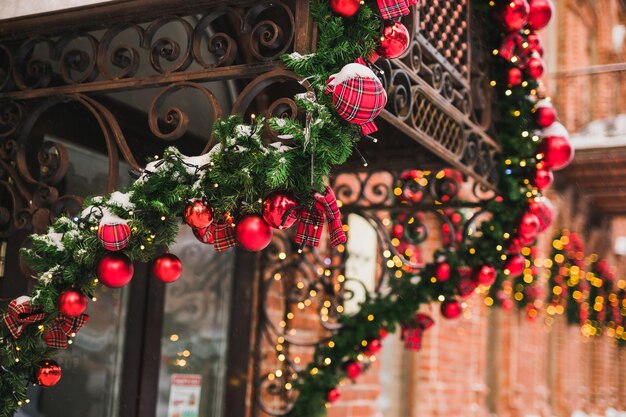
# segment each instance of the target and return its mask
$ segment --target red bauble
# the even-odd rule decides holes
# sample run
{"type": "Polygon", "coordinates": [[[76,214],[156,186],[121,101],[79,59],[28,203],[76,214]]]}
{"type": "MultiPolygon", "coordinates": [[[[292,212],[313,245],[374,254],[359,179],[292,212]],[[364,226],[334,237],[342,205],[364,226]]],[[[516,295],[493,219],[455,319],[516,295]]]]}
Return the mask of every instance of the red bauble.
{"type": "Polygon", "coordinates": [[[524,246],[525,246],[521,239],[518,237],[514,237],[516,238],[511,239],[508,249],[507,249],[509,253],[514,254],[519,254],[524,246]]]}
{"type": "Polygon", "coordinates": [[[361,0],[330,0],[330,6],[333,12],[345,18],[353,17],[358,11],[361,5],[361,0]]]}
{"type": "Polygon", "coordinates": [[[537,125],[541,128],[546,128],[553,124],[556,120],[556,111],[553,106],[551,102],[547,100],[541,100],[535,105],[534,115],[535,121],[537,125]]]}
{"type": "Polygon", "coordinates": [[[523,273],[526,263],[524,256],[520,254],[516,254],[515,256],[509,257],[505,265],[504,272],[505,274],[510,276],[514,278],[519,276],[523,273]]]}
{"type": "Polygon", "coordinates": [[[514,32],[520,30],[526,25],[529,15],[530,7],[527,0],[511,0],[509,1],[502,1],[498,7],[497,12],[497,16],[504,30],[508,32],[514,32]]]}
{"type": "Polygon", "coordinates": [[[360,364],[356,362],[351,362],[347,364],[345,368],[347,377],[354,380],[360,376],[362,372],[362,368],[360,364]]]}
{"type": "Polygon", "coordinates": [[[243,217],[236,225],[235,230],[236,241],[244,248],[249,251],[259,251],[268,246],[272,238],[273,233],[269,224],[259,215],[254,214],[243,217]]]}
{"type": "Polygon", "coordinates": [[[443,262],[436,265],[434,274],[438,281],[444,282],[450,279],[450,271],[451,273],[450,265],[447,263],[443,262]]]}
{"type": "Polygon", "coordinates": [[[544,53],[544,49],[542,44],[541,39],[537,34],[533,33],[532,33],[528,35],[527,40],[528,45],[526,49],[527,49],[529,53],[534,52],[538,54],[539,56],[543,57],[544,53]]]}
{"type": "Polygon", "coordinates": [[[538,55],[540,54],[533,53],[531,57],[528,60],[526,64],[526,71],[528,75],[534,79],[539,79],[543,75],[544,69],[544,64],[543,59],[538,55]]]}
{"type": "Polygon", "coordinates": [[[457,284],[457,291],[461,297],[466,298],[470,297],[474,292],[477,287],[477,282],[473,278],[469,277],[461,277],[457,284]]]}
{"type": "Polygon", "coordinates": [[[560,123],[556,122],[543,131],[544,137],[538,148],[538,154],[542,155],[542,160],[544,168],[549,168],[553,170],[558,170],[567,166],[572,160],[574,153],[569,140],[567,131],[560,123]]]}
{"type": "Polygon", "coordinates": [[[336,388],[334,388],[327,392],[327,398],[328,402],[333,403],[337,402],[340,399],[341,395],[340,391],[336,388]]]}
{"type": "Polygon", "coordinates": [[[539,231],[542,232],[546,230],[552,223],[553,218],[554,214],[554,208],[552,204],[549,199],[543,197],[531,202],[529,208],[529,212],[533,214],[538,218],[540,223],[540,227],[539,231]]]}
{"type": "Polygon", "coordinates": [[[519,68],[513,67],[508,70],[508,85],[511,86],[516,86],[522,83],[523,79],[523,74],[522,72],[519,68]]]}
{"type": "Polygon", "coordinates": [[[188,202],[185,212],[185,221],[193,228],[207,228],[213,221],[214,213],[213,208],[208,205],[203,199],[195,199],[188,202]]]}
{"type": "Polygon", "coordinates": [[[553,11],[554,7],[551,0],[530,0],[530,7],[528,19],[528,25],[531,29],[535,30],[539,30],[545,27],[549,22],[551,18],[553,11]]]}
{"type": "Polygon", "coordinates": [[[198,240],[203,243],[208,244],[213,244],[214,242],[214,237],[212,233],[211,232],[211,225],[210,227],[197,229],[195,228],[192,229],[193,233],[197,240],[198,240]]]}
{"type": "Polygon", "coordinates": [[[540,190],[542,190],[550,186],[553,182],[554,176],[551,170],[542,167],[536,169],[533,180],[534,185],[540,190]]]}
{"type": "Polygon", "coordinates": [[[57,384],[61,378],[62,374],[62,370],[59,364],[52,360],[44,360],[39,364],[39,368],[36,373],[36,380],[38,384],[44,387],[51,387],[57,384]]]}
{"type": "Polygon", "coordinates": [[[296,210],[298,204],[295,198],[288,193],[274,192],[266,197],[263,203],[263,219],[272,227],[278,229],[287,229],[294,225],[298,218],[296,210]]]}
{"type": "Polygon", "coordinates": [[[369,342],[367,346],[366,353],[368,355],[372,355],[376,354],[381,351],[382,347],[382,342],[378,339],[374,339],[370,341],[369,342]]]}
{"type": "Polygon", "coordinates": [[[102,257],[97,267],[97,275],[99,280],[106,286],[110,288],[121,288],[129,283],[133,276],[134,268],[133,264],[127,256],[122,253],[116,252],[106,254],[102,257]]]}
{"type": "Polygon", "coordinates": [[[537,236],[539,232],[540,228],[540,222],[536,215],[531,213],[525,213],[522,217],[518,226],[518,232],[520,237],[525,241],[533,241],[537,236]]]}
{"type": "Polygon", "coordinates": [[[441,303],[441,313],[445,318],[450,319],[454,319],[460,316],[462,312],[462,306],[458,301],[454,300],[447,300],[441,303]]]}
{"type": "Polygon", "coordinates": [[[101,224],[98,229],[98,238],[104,248],[111,251],[116,251],[124,249],[127,245],[130,238],[131,232],[130,227],[125,223],[107,223],[105,224],[101,224]]]}
{"type": "Polygon", "coordinates": [[[396,22],[384,27],[382,36],[379,40],[379,45],[376,51],[382,57],[388,59],[398,58],[405,53],[409,46],[410,42],[410,35],[407,28],[401,22],[396,22]]]}
{"type": "Polygon", "coordinates": [[[484,265],[476,269],[475,276],[476,282],[482,285],[491,285],[495,282],[497,274],[495,268],[489,265],[484,265]]]}
{"type": "Polygon", "coordinates": [[[88,303],[88,299],[86,295],[82,293],[72,289],[68,289],[63,291],[60,295],[57,302],[57,306],[60,312],[64,315],[70,317],[75,317],[79,316],[85,312],[88,303]]]}
{"type": "Polygon", "coordinates": [[[182,263],[176,255],[169,253],[163,253],[155,259],[152,265],[152,273],[155,278],[165,283],[170,283],[179,279],[182,273],[183,268],[182,263]]]}

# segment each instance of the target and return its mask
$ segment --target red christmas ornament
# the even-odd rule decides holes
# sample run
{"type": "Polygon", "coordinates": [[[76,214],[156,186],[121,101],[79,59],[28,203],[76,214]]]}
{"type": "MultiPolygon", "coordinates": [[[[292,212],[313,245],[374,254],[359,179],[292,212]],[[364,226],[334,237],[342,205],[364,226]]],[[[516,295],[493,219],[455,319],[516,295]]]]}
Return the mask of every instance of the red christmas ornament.
{"type": "Polygon", "coordinates": [[[384,87],[374,72],[366,66],[359,59],[359,62],[345,65],[340,72],[331,76],[327,82],[326,94],[331,94],[336,110],[340,116],[349,122],[361,126],[362,134],[370,134],[376,132],[377,128],[373,121],[383,110],[387,102],[387,95],[384,87]]]}
{"type": "Polygon", "coordinates": [[[371,356],[380,352],[382,348],[382,344],[380,340],[378,339],[374,339],[370,341],[369,342],[367,346],[366,354],[371,356]]]}
{"type": "Polygon", "coordinates": [[[527,40],[527,45],[529,45],[525,48],[528,50],[528,53],[534,52],[538,54],[539,56],[543,57],[544,53],[544,49],[542,44],[541,39],[536,33],[532,33],[528,35],[527,40]]]}
{"type": "Polygon", "coordinates": [[[536,124],[541,128],[546,128],[553,124],[556,120],[556,111],[554,107],[550,101],[546,100],[540,100],[536,105],[534,111],[534,116],[536,124]]]}
{"type": "Polygon", "coordinates": [[[97,275],[99,280],[106,286],[110,288],[120,288],[128,284],[133,277],[134,269],[133,264],[127,256],[119,252],[115,252],[106,254],[102,257],[97,267],[97,275]]]}
{"type": "Polygon", "coordinates": [[[467,298],[473,294],[478,285],[476,281],[470,277],[462,277],[458,282],[457,287],[460,297],[467,298]]]}
{"type": "Polygon", "coordinates": [[[57,306],[60,312],[64,315],[70,317],[75,317],[79,316],[85,312],[88,303],[88,299],[86,295],[82,293],[72,289],[68,289],[63,291],[60,295],[57,302],[57,306]]]}
{"type": "Polygon", "coordinates": [[[272,227],[278,229],[287,229],[294,225],[298,218],[296,210],[298,204],[294,197],[286,193],[274,192],[266,197],[263,203],[263,219],[272,227]]]}
{"type": "Polygon", "coordinates": [[[503,28],[507,32],[513,32],[518,31],[526,25],[529,16],[530,6],[526,0],[512,0],[508,1],[502,1],[497,9],[497,16],[503,28]]]}
{"type": "Polygon", "coordinates": [[[346,369],[346,376],[351,379],[353,380],[359,377],[360,376],[362,372],[362,368],[360,364],[356,362],[351,362],[346,365],[345,371],[346,369]]]}
{"type": "Polygon", "coordinates": [[[519,68],[513,67],[508,70],[508,85],[511,86],[516,86],[521,84],[523,80],[523,74],[522,72],[519,68]]]}
{"type": "Polygon", "coordinates": [[[165,283],[170,283],[179,279],[182,273],[183,268],[182,263],[176,255],[169,253],[163,253],[155,259],[152,265],[152,273],[155,278],[165,283]]]}
{"type": "Polygon", "coordinates": [[[526,264],[525,258],[520,254],[516,254],[515,256],[509,257],[505,265],[504,271],[505,275],[508,275],[514,278],[519,276],[522,274],[526,264]]]}
{"type": "Polygon", "coordinates": [[[558,170],[567,166],[571,161],[574,155],[573,150],[569,141],[569,135],[566,129],[560,123],[556,122],[542,132],[544,137],[538,148],[538,155],[541,155],[544,167],[554,170],[558,170]]]}
{"type": "Polygon", "coordinates": [[[208,206],[203,199],[195,199],[188,202],[185,212],[185,221],[193,228],[197,228],[199,229],[208,227],[213,222],[214,212],[212,207],[208,206]]]}
{"type": "Polygon", "coordinates": [[[534,185],[540,190],[542,190],[550,186],[553,182],[554,176],[551,170],[542,167],[538,167],[535,171],[534,175],[533,180],[534,185]]]}
{"type": "Polygon", "coordinates": [[[526,63],[526,73],[535,80],[540,78],[543,74],[544,70],[544,63],[542,58],[537,53],[533,53],[526,63]]]}
{"type": "Polygon", "coordinates": [[[525,241],[533,241],[537,236],[539,232],[540,228],[540,222],[536,215],[528,212],[523,215],[518,226],[519,236],[525,241]]]}
{"type": "Polygon", "coordinates": [[[61,378],[62,374],[62,370],[58,363],[52,360],[44,360],[39,364],[39,368],[36,373],[36,380],[38,384],[44,387],[51,387],[57,384],[61,378]]]}
{"type": "Polygon", "coordinates": [[[396,22],[385,26],[381,37],[379,40],[379,45],[377,49],[377,53],[384,58],[389,59],[397,58],[404,54],[408,48],[410,43],[410,35],[408,30],[401,22],[396,22]]]}
{"type": "Polygon", "coordinates": [[[210,227],[197,229],[195,228],[192,229],[193,233],[197,240],[198,240],[203,243],[208,244],[213,244],[214,242],[214,237],[212,232],[211,234],[211,226],[208,226],[210,227]]]}
{"type": "Polygon", "coordinates": [[[549,199],[543,197],[531,202],[529,208],[529,212],[535,215],[539,220],[540,226],[539,231],[542,232],[546,230],[552,223],[553,218],[554,214],[554,208],[552,204],[549,199]]]}
{"type": "Polygon", "coordinates": [[[549,22],[552,16],[554,6],[553,5],[551,0],[530,0],[528,22],[528,26],[533,30],[539,30],[545,27],[549,22]]]}
{"type": "Polygon", "coordinates": [[[330,0],[330,6],[333,12],[345,18],[349,18],[355,15],[358,11],[362,3],[362,0],[330,0]]]}
{"type": "Polygon", "coordinates": [[[125,223],[107,223],[105,224],[101,224],[98,229],[98,238],[104,248],[111,251],[116,251],[124,249],[127,245],[129,241],[131,233],[130,227],[125,223]]]}
{"type": "Polygon", "coordinates": [[[236,241],[244,248],[249,251],[260,251],[267,247],[271,241],[273,233],[270,226],[261,216],[254,214],[243,217],[236,225],[235,230],[236,241]]]}
{"type": "Polygon", "coordinates": [[[476,270],[475,274],[475,278],[476,282],[482,285],[491,285],[495,282],[496,278],[496,272],[495,268],[489,265],[483,265],[476,270]]]}
{"type": "Polygon", "coordinates": [[[337,402],[340,399],[341,395],[340,391],[336,388],[334,388],[327,392],[327,398],[328,402],[333,403],[337,402]]]}
{"type": "Polygon", "coordinates": [[[524,246],[525,246],[521,239],[518,237],[516,237],[511,239],[508,249],[507,249],[509,253],[514,254],[519,254],[524,246]]]}
{"type": "Polygon", "coordinates": [[[444,282],[450,279],[450,266],[448,263],[442,262],[444,263],[439,263],[436,265],[434,274],[438,281],[443,282],[444,282]]]}
{"type": "Polygon", "coordinates": [[[448,319],[454,319],[460,316],[462,312],[462,307],[460,303],[455,300],[447,300],[442,303],[440,309],[443,316],[448,319]]]}

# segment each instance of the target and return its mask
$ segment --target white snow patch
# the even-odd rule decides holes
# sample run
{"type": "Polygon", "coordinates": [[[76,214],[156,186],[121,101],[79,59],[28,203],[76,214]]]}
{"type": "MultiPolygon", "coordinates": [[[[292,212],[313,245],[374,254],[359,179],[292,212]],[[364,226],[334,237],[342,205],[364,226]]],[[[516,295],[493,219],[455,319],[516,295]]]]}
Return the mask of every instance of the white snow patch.
{"type": "Polygon", "coordinates": [[[132,197],[132,192],[123,193],[118,191],[112,193],[109,199],[108,204],[112,206],[118,207],[127,210],[133,210],[136,206],[130,201],[131,195],[132,197]]]}
{"type": "Polygon", "coordinates": [[[359,77],[364,78],[377,79],[377,78],[374,72],[366,66],[361,64],[355,63],[351,63],[344,66],[340,72],[335,74],[330,77],[328,84],[333,87],[337,85],[355,78],[359,77]]]}

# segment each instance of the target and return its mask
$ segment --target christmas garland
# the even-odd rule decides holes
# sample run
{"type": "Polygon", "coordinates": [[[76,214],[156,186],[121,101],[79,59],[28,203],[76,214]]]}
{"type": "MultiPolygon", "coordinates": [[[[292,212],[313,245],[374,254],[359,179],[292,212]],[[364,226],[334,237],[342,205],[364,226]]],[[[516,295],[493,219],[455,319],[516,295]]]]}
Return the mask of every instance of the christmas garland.
{"type": "MultiPolygon", "coordinates": [[[[318,244],[323,220],[328,221],[332,245],[345,242],[336,200],[325,182],[333,166],[344,163],[360,136],[375,132],[374,119],[385,106],[386,94],[368,61],[401,56],[409,45],[410,34],[397,19],[408,13],[417,0],[371,0],[363,4],[357,0],[312,0],[310,9],[320,31],[316,53],[303,56],[296,53],[284,57],[284,65],[309,83],[309,92],[294,98],[305,120],[230,117],[216,122],[212,133],[219,144],[206,155],[189,158],[170,147],[161,159],[148,164],[134,184],[125,191],[88,199],[84,211],[75,217],[59,217],[46,235],[32,236],[32,247],[21,252],[38,281],[31,296],[14,299],[3,316],[4,336],[0,351],[0,416],[8,416],[27,400],[25,387],[31,381],[50,387],[60,379],[61,369],[52,359],[56,349],[64,349],[88,319],[84,309],[100,283],[115,288],[128,284],[133,275],[133,262],[154,260],[152,270],[155,277],[167,283],[179,278],[182,266],[174,254],[164,253],[156,257],[158,248],[173,243],[182,216],[200,240],[222,251],[238,244],[249,250],[261,250],[270,243],[273,228],[285,228],[297,224],[296,243],[301,246],[318,244]],[[262,140],[268,127],[282,141],[266,145],[262,140]]],[[[437,251],[435,261],[396,280],[388,292],[366,298],[357,314],[338,316],[342,329],[317,348],[312,362],[288,384],[300,392],[290,416],[323,416],[328,402],[338,400],[341,379],[356,378],[381,345],[381,338],[401,325],[406,342],[418,346],[422,332],[433,324],[431,317],[416,312],[422,304],[440,301],[443,317],[452,318],[461,315],[461,297],[468,294],[466,285],[492,284],[496,290],[504,280],[522,275],[526,262],[520,248],[530,245],[548,224],[550,209],[540,198],[540,190],[551,182],[551,169],[559,169],[571,159],[571,149],[548,101],[538,102],[538,78],[542,71],[540,43],[533,31],[546,25],[551,11],[542,0],[480,1],[474,7],[485,33],[498,35],[484,40],[494,52],[491,71],[500,116],[496,126],[503,153],[498,196],[486,204],[493,217],[481,225],[474,237],[437,251]]]]}

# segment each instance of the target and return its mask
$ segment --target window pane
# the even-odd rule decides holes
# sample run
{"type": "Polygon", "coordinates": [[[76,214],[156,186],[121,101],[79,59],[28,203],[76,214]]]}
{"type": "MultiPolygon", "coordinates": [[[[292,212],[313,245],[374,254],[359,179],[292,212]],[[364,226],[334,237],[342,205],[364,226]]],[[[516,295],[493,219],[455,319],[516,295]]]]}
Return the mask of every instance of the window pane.
{"type": "Polygon", "coordinates": [[[218,417],[223,415],[222,404],[225,386],[227,339],[234,259],[234,250],[218,254],[209,246],[201,243],[194,237],[189,227],[181,227],[177,241],[170,250],[180,258],[184,266],[182,277],[176,282],[168,285],[166,294],[164,323],[162,337],[162,346],[157,417],[218,417]]]}

